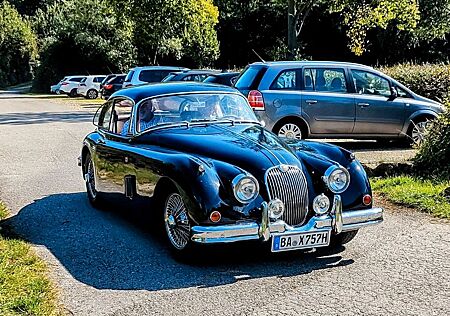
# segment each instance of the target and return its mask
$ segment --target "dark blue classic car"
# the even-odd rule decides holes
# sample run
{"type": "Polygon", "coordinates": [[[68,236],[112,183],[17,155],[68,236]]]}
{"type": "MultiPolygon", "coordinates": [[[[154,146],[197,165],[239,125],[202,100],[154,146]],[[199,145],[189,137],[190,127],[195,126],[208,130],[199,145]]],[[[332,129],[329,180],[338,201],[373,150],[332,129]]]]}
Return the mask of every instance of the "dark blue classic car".
{"type": "Polygon", "coordinates": [[[225,86],[201,83],[168,83],[143,86],[117,91],[98,111],[94,119],[97,129],[85,138],[79,163],[82,167],[89,200],[95,205],[108,198],[108,194],[120,194],[130,199],[151,197],[162,207],[148,211],[159,212],[170,247],[175,253],[186,253],[194,243],[223,243],[250,240],[270,241],[273,252],[340,245],[351,240],[360,228],[383,222],[383,210],[372,206],[371,188],[365,172],[352,153],[330,144],[293,140],[282,140],[261,126],[244,96],[234,89],[225,86]]]}

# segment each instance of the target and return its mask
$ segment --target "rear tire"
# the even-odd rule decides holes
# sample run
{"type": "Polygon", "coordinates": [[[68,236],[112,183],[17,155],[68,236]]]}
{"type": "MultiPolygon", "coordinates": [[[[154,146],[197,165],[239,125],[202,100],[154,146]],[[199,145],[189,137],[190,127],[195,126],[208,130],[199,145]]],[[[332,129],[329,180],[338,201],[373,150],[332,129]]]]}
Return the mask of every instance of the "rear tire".
{"type": "Polygon", "coordinates": [[[278,137],[290,139],[299,139],[297,140],[305,139],[307,135],[306,136],[305,130],[303,125],[293,121],[285,121],[275,127],[273,131],[278,137]]]}
{"type": "Polygon", "coordinates": [[[83,171],[88,198],[90,202],[94,207],[98,208],[103,205],[103,201],[101,193],[97,191],[95,181],[95,167],[90,154],[87,154],[84,164],[83,171]]]}

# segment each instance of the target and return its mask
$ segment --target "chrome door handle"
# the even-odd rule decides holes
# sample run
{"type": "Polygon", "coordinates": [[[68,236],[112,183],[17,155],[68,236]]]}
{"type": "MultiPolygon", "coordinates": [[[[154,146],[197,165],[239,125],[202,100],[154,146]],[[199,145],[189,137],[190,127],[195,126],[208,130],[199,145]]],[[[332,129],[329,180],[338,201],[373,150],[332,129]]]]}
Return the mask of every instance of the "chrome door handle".
{"type": "Polygon", "coordinates": [[[315,104],[319,101],[316,100],[305,100],[306,103],[311,104],[309,105],[315,104]]]}
{"type": "Polygon", "coordinates": [[[371,105],[368,103],[358,103],[358,106],[362,107],[360,108],[368,107],[371,105]]]}

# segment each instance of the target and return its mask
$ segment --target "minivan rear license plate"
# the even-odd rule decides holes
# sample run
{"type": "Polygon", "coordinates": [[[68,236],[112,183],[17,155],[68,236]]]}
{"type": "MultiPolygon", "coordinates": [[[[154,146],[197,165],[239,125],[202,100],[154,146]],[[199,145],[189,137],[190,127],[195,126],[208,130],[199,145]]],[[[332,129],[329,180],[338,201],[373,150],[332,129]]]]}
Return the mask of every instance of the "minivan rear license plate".
{"type": "Polygon", "coordinates": [[[330,229],[325,231],[319,231],[302,233],[284,234],[274,235],[272,239],[272,252],[286,251],[298,249],[311,248],[319,247],[328,246],[330,242],[330,229]]]}

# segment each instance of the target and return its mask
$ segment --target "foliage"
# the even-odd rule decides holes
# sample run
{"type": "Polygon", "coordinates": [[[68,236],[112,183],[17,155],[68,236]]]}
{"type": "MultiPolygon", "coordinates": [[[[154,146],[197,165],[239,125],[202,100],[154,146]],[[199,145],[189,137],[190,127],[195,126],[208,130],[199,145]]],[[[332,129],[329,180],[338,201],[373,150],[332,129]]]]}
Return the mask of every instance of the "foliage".
{"type": "Polygon", "coordinates": [[[450,180],[450,112],[446,112],[435,122],[426,137],[425,143],[421,145],[418,153],[414,159],[414,163],[416,168],[421,175],[431,178],[440,178],[450,180]]]}
{"type": "MultiPolygon", "coordinates": [[[[61,314],[56,304],[56,293],[46,275],[46,268],[44,262],[37,257],[32,251],[27,243],[9,236],[5,236],[5,226],[0,232],[0,314],[3,315],[57,315],[61,314]]],[[[0,201],[0,220],[4,217],[6,217],[7,211],[4,205],[0,201]]]]}
{"type": "Polygon", "coordinates": [[[30,61],[34,60],[36,56],[37,50],[36,38],[32,31],[31,27],[28,21],[24,20],[15,9],[8,2],[4,1],[0,3],[0,86],[13,85],[30,79],[30,61]]]}
{"type": "Polygon", "coordinates": [[[23,15],[32,16],[39,8],[43,8],[46,5],[54,2],[58,0],[8,0],[18,11],[21,15],[23,15]]]}
{"type": "Polygon", "coordinates": [[[440,181],[442,182],[434,182],[427,180],[423,180],[407,176],[400,176],[402,177],[397,177],[382,179],[376,179],[371,181],[373,190],[380,193],[393,202],[403,205],[417,208],[422,211],[430,213],[438,217],[446,218],[450,218],[450,203],[444,193],[445,189],[450,186],[450,182],[440,181]]]}
{"type": "Polygon", "coordinates": [[[133,36],[138,52],[138,61],[143,64],[172,63],[176,61],[187,66],[207,66],[217,59],[219,52],[219,46],[216,32],[214,28],[218,22],[218,10],[211,0],[173,0],[169,1],[157,0],[113,0],[117,14],[121,15],[124,20],[136,21],[133,36]]]}
{"type": "Polygon", "coordinates": [[[382,67],[380,70],[403,84],[409,88],[414,92],[442,103],[446,100],[450,98],[450,64],[426,64],[422,65],[404,64],[400,64],[392,67],[382,67]]]}
{"type": "Polygon", "coordinates": [[[35,90],[47,90],[49,85],[58,81],[67,74],[95,74],[126,71],[129,67],[135,63],[135,50],[132,40],[133,25],[129,20],[119,19],[107,1],[101,0],[65,0],[64,4],[58,3],[51,4],[43,10],[38,10],[34,20],[34,26],[40,40],[40,65],[37,71],[34,86],[35,90]]]}

